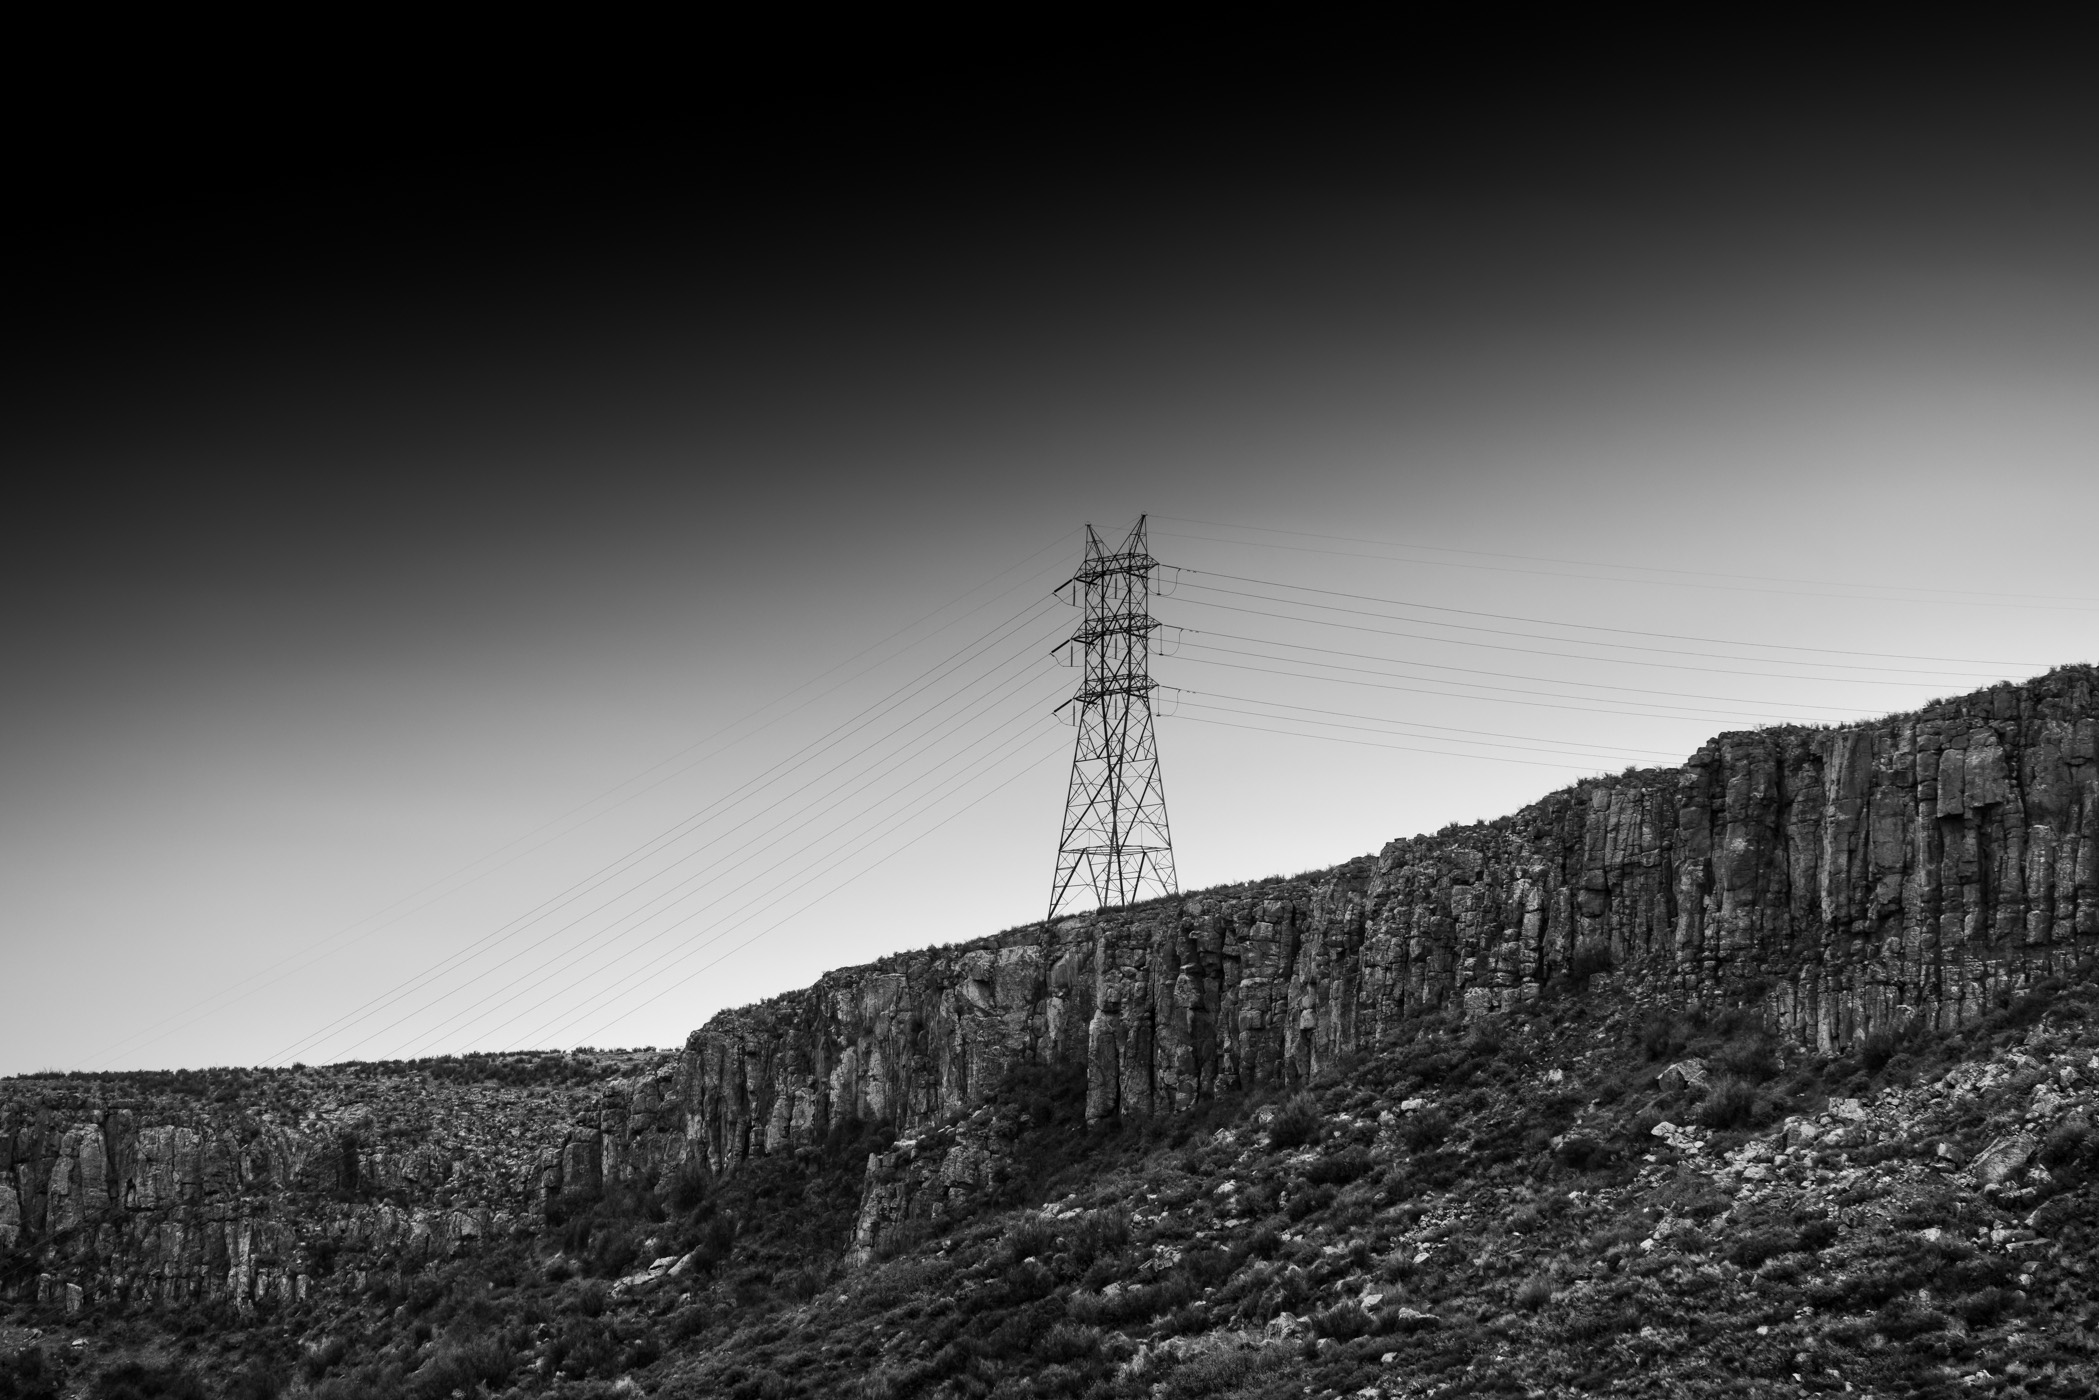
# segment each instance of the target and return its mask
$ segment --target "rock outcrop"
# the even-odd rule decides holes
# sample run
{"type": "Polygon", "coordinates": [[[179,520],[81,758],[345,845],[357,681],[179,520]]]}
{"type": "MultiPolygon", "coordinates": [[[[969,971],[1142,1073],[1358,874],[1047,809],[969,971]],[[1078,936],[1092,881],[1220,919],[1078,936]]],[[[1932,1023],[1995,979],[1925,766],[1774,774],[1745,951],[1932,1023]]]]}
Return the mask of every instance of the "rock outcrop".
{"type": "MultiPolygon", "coordinates": [[[[1176,1113],[1218,1093],[1294,1084],[1391,1042],[1423,1014],[1482,1016],[1522,1005],[1550,986],[1604,978],[1637,1003],[1749,1003],[1782,1040],[1825,1054],[1885,1030],[1966,1025],[2041,980],[2082,973],[2099,942],[2099,673],[2082,665],[1857,727],[1727,733],[1682,765],[1584,781],[1498,821],[1408,839],[1320,874],[1230,887],[1034,926],[826,974],[809,988],[714,1017],[676,1055],[476,1057],[477,1062],[237,1074],[29,1078],[0,1082],[0,1296],[76,1305],[134,1301],[256,1304],[299,1298],[319,1280],[411,1269],[503,1231],[540,1229],[545,1202],[697,1166],[730,1174],[755,1156],[800,1151],[874,1121],[905,1139],[870,1157],[851,1255],[868,1259],[907,1228],[933,1228],[1006,1177],[1005,1140],[977,1112],[1025,1070],[1082,1085],[1088,1120],[1176,1113]]],[[[2012,1176],[2034,1150],[2024,1138],[1991,1151],[1981,1170],[2012,1176]]],[[[1673,1068],[1686,1091],[1700,1069],[1673,1068]]]]}
{"type": "Polygon", "coordinates": [[[826,975],[808,989],[717,1016],[688,1039],[681,1076],[685,1127],[695,1156],[723,1172],[752,1156],[811,1144],[848,1119],[877,1119],[918,1134],[980,1105],[1016,1064],[1084,1064],[1090,1118],[1175,1112],[1216,1091],[1293,1083],[1354,1052],[1377,1049],[1404,1019],[1436,1011],[1487,1014],[1536,997],[1549,981],[1596,971],[1655,1001],[1751,1000],[1784,1038],[1825,1053],[1917,1019],[1944,1029],[1975,1019],[2012,992],[2078,968],[2099,944],[2099,789],[2094,668],[2078,665],[1864,725],[1725,733],[1682,765],[1584,781],[1500,820],[1408,839],[1322,874],[1216,890],[1002,933],[974,944],[902,955],[826,975]]]}
{"type": "Polygon", "coordinates": [[[96,1302],[228,1303],[241,1308],[302,1298],[318,1280],[363,1284],[371,1271],[406,1272],[513,1229],[537,1230],[546,1199],[564,1192],[594,1194],[606,1179],[662,1175],[681,1162],[685,1148],[670,1055],[605,1056],[584,1066],[555,1055],[559,1071],[509,1083],[456,1072],[459,1065],[365,1066],[242,1074],[20,1078],[0,1083],[0,1294],[46,1301],[74,1296],[96,1302]]]}

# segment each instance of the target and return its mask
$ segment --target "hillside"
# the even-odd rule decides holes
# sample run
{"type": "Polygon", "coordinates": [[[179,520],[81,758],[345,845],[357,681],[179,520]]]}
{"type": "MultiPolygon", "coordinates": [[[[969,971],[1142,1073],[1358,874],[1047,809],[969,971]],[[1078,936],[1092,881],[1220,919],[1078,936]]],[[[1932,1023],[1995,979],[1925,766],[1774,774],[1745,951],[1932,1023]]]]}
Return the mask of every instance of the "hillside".
{"type": "Polygon", "coordinates": [[[2099,855],[2094,670],[2078,666],[1859,727],[1724,734],[1677,768],[1579,783],[1503,820],[1412,839],[1326,872],[1192,894],[829,973],[810,989],[716,1017],[678,1053],[503,1057],[279,1072],[0,1080],[0,1394],[613,1395],[1225,1395],[1541,1393],[2084,1393],[2091,1376],[2092,1084],[2099,1079],[2099,855]]]}

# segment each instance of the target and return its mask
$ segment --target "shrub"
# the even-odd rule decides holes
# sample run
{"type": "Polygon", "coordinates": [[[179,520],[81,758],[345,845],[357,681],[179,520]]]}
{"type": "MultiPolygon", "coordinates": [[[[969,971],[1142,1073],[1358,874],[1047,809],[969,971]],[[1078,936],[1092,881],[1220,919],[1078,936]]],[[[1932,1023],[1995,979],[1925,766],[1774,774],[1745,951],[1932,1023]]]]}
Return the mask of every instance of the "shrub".
{"type": "Polygon", "coordinates": [[[277,1400],[289,1386],[291,1377],[285,1368],[254,1359],[240,1370],[229,1383],[225,1392],[225,1400],[277,1400]]]}
{"type": "Polygon", "coordinates": [[[1554,1153],[1555,1157],[1563,1166],[1575,1171],[1586,1171],[1605,1164],[1609,1159],[1610,1154],[1603,1144],[1588,1136],[1575,1134],[1564,1138],[1554,1153]]]}
{"type": "Polygon", "coordinates": [[[1070,1363],[1095,1359],[1101,1353],[1102,1335],[1098,1328],[1078,1325],[1068,1322],[1059,1322],[1048,1331],[1038,1349],[1038,1354],[1055,1363],[1070,1363]]]}
{"type": "Polygon", "coordinates": [[[1674,1056],[1687,1048],[1688,1040],[1681,1018],[1662,1012],[1643,1022],[1637,1034],[1638,1044],[1647,1058],[1652,1061],[1674,1056]]]}
{"type": "Polygon", "coordinates": [[[1342,1152],[1321,1157],[1309,1167],[1305,1175],[1312,1183],[1326,1185],[1344,1185],[1366,1175],[1372,1167],[1372,1160],[1368,1151],[1359,1145],[1342,1152]]]}
{"type": "Polygon", "coordinates": [[[707,1309],[700,1304],[695,1303],[681,1307],[671,1315],[666,1324],[666,1329],[674,1342],[686,1342],[705,1331],[710,1321],[707,1309]]]}
{"type": "Polygon", "coordinates": [[[1554,1290],[1551,1279],[1546,1274],[1536,1274],[1527,1279],[1518,1289],[1514,1297],[1515,1306],[1524,1311],[1536,1312],[1550,1301],[1554,1290]]]}
{"type": "Polygon", "coordinates": [[[1745,1269],[1755,1269],[1771,1259],[1795,1249],[1795,1238],[1782,1233],[1766,1231],[1750,1234],[1736,1241],[1727,1251],[1727,1260],[1745,1269]]]}
{"type": "MultiPolygon", "coordinates": [[[[546,1343],[542,1353],[550,1370],[564,1369],[574,1376],[611,1376],[618,1368],[620,1350],[616,1336],[599,1324],[583,1318],[571,1317],[566,1319],[560,1331],[546,1343]]],[[[434,1393],[448,1396],[449,1391],[434,1393]]]]}
{"type": "Polygon", "coordinates": [[[889,1309],[920,1293],[935,1290],[953,1274],[954,1266],[947,1261],[906,1258],[890,1262],[862,1276],[858,1286],[852,1290],[855,1298],[869,1308],[879,1311],[889,1309]]]}
{"type": "Polygon", "coordinates": [[[135,1362],[127,1362],[114,1367],[99,1377],[92,1393],[96,1400],[211,1400],[199,1378],[185,1368],[149,1366],[135,1362]]]}
{"type": "Polygon", "coordinates": [[[1876,1075],[1882,1070],[1901,1048],[1901,1037],[1891,1030],[1881,1029],[1869,1034],[1861,1044],[1859,1051],[1860,1064],[1868,1075],[1876,1075]]]}
{"type": "Polygon", "coordinates": [[[2050,1132],[2039,1153],[2042,1162],[2050,1168],[2061,1168],[2075,1161],[2085,1150],[2091,1137],[2091,1124],[2080,1116],[2072,1116],[2050,1132]]]}
{"type": "Polygon", "coordinates": [[[1835,1221],[1824,1218],[1809,1221],[1800,1228],[1795,1247],[1799,1250],[1810,1253],[1818,1253],[1834,1242],[1838,1234],[1838,1227],[1835,1221]]]}
{"type": "Polygon", "coordinates": [[[1698,1116],[1701,1123],[1710,1129],[1722,1130],[1745,1126],[1754,1120],[1756,1109],[1755,1087],[1747,1080],[1730,1076],[1714,1080],[1707,1096],[1699,1105],[1698,1116]]]}
{"type": "Polygon", "coordinates": [[[1629,1308],[1615,1308],[1593,1307],[1572,1313],[1563,1321],[1562,1330],[1567,1340],[1577,1343],[1587,1343],[1599,1341],[1619,1333],[1635,1330],[1640,1324],[1639,1315],[1629,1308]]]}
{"type": "Polygon", "coordinates": [[[1776,1076],[1780,1067],[1773,1042],[1766,1035],[1754,1034],[1731,1040],[1712,1056],[1711,1065],[1725,1075],[1760,1083],[1776,1076]]]}
{"type": "Polygon", "coordinates": [[[1001,1265],[1010,1266],[1032,1257],[1046,1257],[1054,1252],[1058,1235],[1055,1226],[1034,1212],[1019,1215],[1007,1228],[998,1246],[997,1257],[1001,1265]]]}
{"type": "Polygon", "coordinates": [[[1316,1102],[1309,1093],[1301,1092],[1292,1097],[1277,1111],[1268,1128],[1268,1141],[1271,1148],[1281,1150],[1294,1149],[1316,1140],[1320,1130],[1320,1115],[1316,1102]]]}
{"type": "Polygon", "coordinates": [[[1357,1303],[1351,1301],[1339,1303],[1314,1315],[1309,1319],[1313,1332],[1318,1336],[1343,1341],[1347,1341],[1370,1334],[1375,1326],[1374,1319],[1357,1303]]]}
{"type": "Polygon", "coordinates": [[[1569,981],[1585,986],[1594,975],[1609,973],[1613,965],[1608,945],[1592,945],[1575,950],[1567,966],[1567,977],[1569,981]]]}
{"type": "Polygon", "coordinates": [[[737,1223],[727,1212],[718,1212],[708,1218],[701,1229],[695,1245],[694,1265],[696,1270],[706,1272],[714,1270],[731,1257],[738,1232],[737,1223]]]}
{"type": "Polygon", "coordinates": [[[1500,1054],[1505,1044],[1506,1028],[1502,1018],[1494,1015],[1482,1018],[1474,1024],[1465,1046],[1468,1055],[1477,1059],[1490,1059],[1500,1054]]]}
{"type": "Polygon", "coordinates": [[[1401,1132],[1402,1139],[1411,1151],[1420,1152],[1434,1148],[1446,1140],[1452,1128],[1451,1120],[1441,1109],[1425,1108],[1409,1116],[1401,1132]]]}
{"type": "Polygon", "coordinates": [[[415,1372],[410,1382],[410,1394],[418,1400],[444,1400],[456,1391],[474,1394],[478,1385],[485,1384],[492,1389],[500,1386],[508,1380],[512,1367],[512,1357],[498,1337],[484,1337],[469,1342],[448,1344],[440,1349],[415,1372]]]}
{"type": "Polygon", "coordinates": [[[1971,1328],[1987,1327],[2016,1308],[2016,1296],[2003,1288],[1991,1287],[1970,1295],[1957,1303],[1954,1308],[1963,1321],[1971,1328]]]}
{"type": "Polygon", "coordinates": [[[34,1346],[16,1352],[0,1353],[0,1396],[8,1400],[60,1400],[61,1395],[59,1371],[56,1367],[47,1365],[42,1351],[34,1346]]]}
{"type": "Polygon", "coordinates": [[[335,1366],[340,1364],[347,1354],[348,1344],[346,1338],[335,1336],[308,1350],[302,1359],[301,1365],[308,1381],[317,1381],[335,1366]]]}
{"type": "Polygon", "coordinates": [[[1080,1268],[1084,1268],[1101,1256],[1119,1250],[1129,1240],[1130,1226],[1127,1210],[1105,1209],[1087,1212],[1065,1226],[1064,1245],[1080,1268]]]}
{"type": "Polygon", "coordinates": [[[706,1201],[711,1189],[711,1179],[704,1165],[696,1160],[689,1160],[680,1166],[667,1191],[666,1200],[677,1211],[690,1214],[706,1201]]]}
{"type": "Polygon", "coordinates": [[[1929,1332],[1943,1330],[1949,1321],[1941,1314],[1922,1307],[1906,1297],[1892,1300],[1877,1313],[1874,1320],[1876,1329],[1893,1341],[1903,1341],[1929,1332]]]}

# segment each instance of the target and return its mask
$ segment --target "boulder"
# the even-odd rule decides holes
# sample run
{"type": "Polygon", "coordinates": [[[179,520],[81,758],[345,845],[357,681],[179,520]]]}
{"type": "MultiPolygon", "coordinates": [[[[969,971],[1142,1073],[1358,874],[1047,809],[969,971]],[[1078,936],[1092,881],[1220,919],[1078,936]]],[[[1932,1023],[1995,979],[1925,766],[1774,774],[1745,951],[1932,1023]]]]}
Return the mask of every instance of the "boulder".
{"type": "Polygon", "coordinates": [[[1694,1057],[1679,1061],[1668,1066],[1658,1076],[1659,1087],[1665,1092],[1684,1092],[1703,1093],[1709,1088],[1709,1074],[1706,1061],[1694,1057]]]}
{"type": "Polygon", "coordinates": [[[2001,1187],[2024,1170],[2038,1149],[2039,1143],[2032,1133],[2021,1131],[1998,1138],[1976,1156],[1970,1168],[1971,1174],[1978,1187],[1985,1189],[2001,1187]]]}

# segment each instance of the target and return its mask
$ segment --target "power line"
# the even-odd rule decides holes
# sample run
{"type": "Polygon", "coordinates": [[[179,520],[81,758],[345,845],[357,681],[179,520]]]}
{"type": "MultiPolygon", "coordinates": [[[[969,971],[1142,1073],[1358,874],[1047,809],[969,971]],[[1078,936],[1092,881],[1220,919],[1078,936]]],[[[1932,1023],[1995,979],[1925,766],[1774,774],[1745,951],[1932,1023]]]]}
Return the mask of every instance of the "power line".
{"type": "Polygon", "coordinates": [[[1182,717],[1191,722],[1251,731],[1377,748],[1470,760],[1537,766],[1587,772],[1600,771],[1591,766],[1581,764],[1503,757],[1495,755],[1453,753],[1446,751],[1352,739],[1332,735],[1277,729],[1188,715],[1182,717]]]}
{"type": "MultiPolygon", "coordinates": [[[[1167,566],[1182,572],[1270,587],[1380,603],[1398,607],[1580,630],[1774,650],[1794,650],[1826,655],[1866,656],[1881,659],[1934,661],[2000,667],[2028,667],[2043,663],[1935,657],[1717,638],[1578,623],[1443,606],[1353,592],[1269,580],[1183,566],[1167,566]]],[[[1307,602],[1301,606],[1325,607],[1331,610],[1383,617],[1388,615],[1307,602]]]]}
{"type": "MultiPolygon", "coordinates": [[[[1017,562],[1002,569],[877,641],[739,717],[573,808],[545,822],[491,852],[427,884],[362,919],[310,942],[306,947],[260,969],[241,980],[124,1038],[89,1064],[98,1066],[130,1051],[155,1044],[226,1005],[267,989],[306,967],[384,929],[513,864],[667,782],[701,762],[798,713],[890,658],[882,657],[762,724],[755,730],[633,792],[529,848],[412,908],[400,908],[552,827],[563,822],[732,731],[797,693],[814,685],[926,623],[969,597],[1062,545],[1078,531],[1070,529],[1017,562]],[[376,921],[382,921],[338,947],[319,952],[323,946],[376,921]],[[268,975],[285,968],[278,977],[268,975]]],[[[926,639],[962,622],[1028,584],[1045,570],[1038,570],[938,628],[926,639]]],[[[901,650],[905,651],[921,643],[915,641],[901,650]]]]}
{"type": "MultiPolygon", "coordinates": [[[[798,907],[674,982],[662,988],[643,1002],[627,1008],[617,1016],[586,1033],[586,1037],[596,1035],[619,1020],[632,1015],[682,987],[748,946],[782,927],[805,912],[833,896],[1006,788],[1023,776],[1063,753],[1062,740],[1056,746],[1042,753],[1025,766],[956,811],[856,872],[844,881],[798,907]]],[[[712,944],[710,939],[670,961],[670,966],[712,944]]],[[[554,1026],[572,1023],[576,1016],[554,1026]]],[[[653,966],[645,971],[652,974],[659,969],[653,966]]],[[[512,1048],[529,1042],[519,1040],[512,1048]]]]}
{"type": "MultiPolygon", "coordinates": [[[[1242,710],[1199,704],[1194,707],[1299,723],[1329,724],[1335,727],[1392,735],[1395,729],[1429,728],[1445,730],[1454,735],[1484,733],[1396,720],[1218,693],[1183,689],[1183,694],[1301,712],[1308,714],[1370,721],[1370,724],[1337,724],[1331,719],[1298,720],[1295,716],[1270,714],[1260,710],[1242,710]]],[[[1560,745],[1531,736],[1499,736],[1507,742],[1429,734],[1401,734],[1397,737],[1410,737],[1439,742],[1467,744],[1479,747],[1503,748],[1515,751],[1665,759],[1674,757],[1660,751],[1624,748],[1620,746],[1587,744],[1576,741],[1560,745]]]]}
{"type": "MultiPolygon", "coordinates": [[[[1721,696],[1637,688],[1471,668],[1449,666],[1437,663],[1403,661],[1373,655],[1224,633],[1197,633],[1265,645],[1351,657],[1355,659],[1382,661],[1389,665],[1414,667],[1532,681],[1542,684],[1574,686],[1589,689],[1670,696],[1674,698],[1712,701],[1730,704],[1770,703],[1745,700],[1739,697],[1721,696]]],[[[1876,711],[1855,707],[1795,702],[1799,708],[1826,710],[1852,714],[1872,714],[1876,711]]],[[[1233,648],[1215,647],[1205,643],[1189,643],[1201,649],[1273,660],[1289,660],[1233,648]]],[[[1305,662],[1297,664],[1326,666],[1333,669],[1354,670],[1364,669],[1327,662],[1305,662]]],[[[1446,683],[1468,685],[1483,689],[1506,689],[1477,682],[1453,681],[1446,683]]],[[[1616,703],[1644,703],[1637,701],[1619,701],[1616,703]]],[[[1367,673],[1390,675],[1388,671],[1367,673]]],[[[1540,692],[1521,691],[1516,693],[1535,694],[1540,692]]]]}
{"type": "Polygon", "coordinates": [[[353,1025],[381,1006],[416,988],[487,946],[511,937],[538,919],[615,877],[647,856],[733,806],[749,790],[778,773],[794,771],[949,674],[975,651],[995,644],[1048,609],[1048,600],[1038,600],[949,655],[933,672],[890,692],[687,818],[458,952],[278,1052],[271,1060],[286,1058],[347,1024],[353,1025]]]}
{"type": "MultiPolygon", "coordinates": [[[[1602,706],[1555,703],[1548,699],[1519,700],[1493,695],[1470,694],[1448,690],[1431,690],[1385,682],[1355,680],[1343,677],[1313,675],[1298,670],[1281,670],[1189,656],[1185,660],[1202,665],[1330,683],[1389,690],[1478,703],[1517,705],[1533,708],[1547,708],[1594,714],[1607,714],[1651,720],[1658,719],[1704,724],[1742,720],[1757,722],[1756,717],[1745,712],[1718,712],[1714,711],[1667,714],[1606,708],[1602,706]]],[[[1451,685],[1473,685],[1477,689],[1508,690],[1511,694],[1536,695],[1540,692],[1519,691],[1505,687],[1489,687],[1467,682],[1442,682],[1451,685]]],[[[1691,710],[1684,706],[1656,706],[1652,709],[1691,710]]],[[[1783,716],[1772,716],[1781,722],[1794,722],[1783,716]]],[[[1562,700],[1586,699],[1590,697],[1557,697],[1562,700]]],[[[1264,658],[1278,661],[1287,658],[1264,658]]],[[[1369,674],[1390,674],[1378,672],[1365,672],[1369,674]]]]}
{"type": "MultiPolygon", "coordinates": [[[[1779,679],[1891,686],[1914,686],[1921,683],[1914,680],[1883,680],[1852,677],[1797,676],[1767,671],[1739,670],[1610,656],[1559,652],[1366,626],[1361,624],[1295,616],[1183,596],[1181,600],[1198,606],[1315,625],[1426,641],[1439,644],[1497,650],[1583,661],[1779,679]]],[[[1746,661],[1757,659],[1606,641],[1590,641],[1421,619],[1386,619],[1436,627],[1559,642],[1572,645],[1605,646],[1663,654],[1746,661]]],[[[1936,677],[1941,685],[1948,679],[1966,682],[1997,678],[1993,676],[1962,676],[1951,672],[1771,658],[1772,663],[1835,670],[1866,670],[1889,674],[1936,677]]],[[[1200,590],[1364,616],[1386,617],[1369,611],[1229,589],[1198,583],[1190,586],[1200,590]]]]}
{"type": "MultiPolygon", "coordinates": [[[[954,737],[963,725],[973,721],[1020,685],[1040,678],[1023,674],[978,705],[970,716],[919,740],[916,748],[908,748],[892,756],[885,765],[861,776],[853,786],[838,794],[828,803],[799,813],[801,819],[790,826],[784,822],[753,836],[704,871],[695,873],[669,890],[663,891],[643,907],[620,916],[612,925],[588,936],[595,941],[622,930],[632,932],[705,889],[744,868],[756,855],[730,859],[778,834],[802,830],[813,821],[838,808],[909,759],[927,744],[954,737]]],[[[739,884],[710,896],[717,900],[741,890],[791,861],[807,857],[820,843],[877,812],[882,807],[1011,727],[1009,720],[920,771],[918,775],[840,823],[751,875],[739,884]]],[[[499,987],[442,1022],[419,1033],[404,1049],[429,1041],[457,1024],[461,1016],[522,985],[536,986],[583,959],[593,950],[588,942],[499,987]]],[[[364,1044],[445,999],[463,993],[471,982],[448,992],[367,1037],[364,1044]]],[[[615,962],[669,934],[685,920],[678,921],[616,958],[615,962]]],[[[473,982],[492,974],[547,941],[514,953],[496,968],[477,975],[473,982]]]]}
{"type": "MultiPolygon", "coordinates": [[[[934,804],[1002,761],[1015,746],[1039,735],[1041,727],[1039,723],[1015,736],[990,755],[978,760],[962,773],[950,779],[944,787],[914,800],[927,807],[934,804]]],[[[696,909],[675,920],[644,939],[591,969],[584,977],[584,981],[604,974],[617,965],[639,955],[647,948],[659,942],[701,915],[707,909],[696,909]]],[[[488,1029],[485,1035],[498,1031],[562,996],[580,989],[580,982],[558,990],[523,1008],[513,1009],[507,1005],[495,1008],[496,1011],[511,1010],[512,1014],[488,1029]]],[[[815,849],[813,845],[785,857],[760,871],[757,875],[734,888],[745,889],[760,876],[770,873],[807,851],[815,849]]],[[[857,838],[848,837],[848,841],[859,839],[862,846],[893,829],[896,821],[908,820],[919,813],[910,813],[857,838]]],[[[728,911],[731,915],[755,909],[760,909],[786,896],[782,893],[769,902],[762,899],[751,901],[728,911]]],[[[647,970],[663,960],[660,954],[655,961],[622,979],[622,985],[636,976],[645,975],[647,970]]],[[[834,828],[819,840],[827,840],[855,824],[856,818],[834,828]]],[[[428,1039],[436,1032],[424,1032],[408,1043],[412,1045],[428,1039]]],[[[542,976],[530,984],[535,988],[544,984],[548,976],[542,976]]],[[[799,885],[789,884],[785,892],[791,894],[799,885]]],[[[366,1038],[371,1040],[384,1033],[383,1029],[366,1038]]],[[[845,854],[861,848],[852,846],[845,854]]],[[[702,940],[701,946],[712,940],[702,940]]],[[[748,862],[737,862],[739,867],[748,862]]],[[[484,1020],[486,1015],[474,1019],[484,1020]]],[[[711,901],[707,908],[714,907],[711,901]]],[[[811,879],[822,878],[814,875],[811,879]]]]}
{"type": "MultiPolygon", "coordinates": [[[[907,684],[851,719],[746,782],[666,832],[541,906],[428,969],[315,1033],[290,1050],[278,1052],[280,1059],[303,1047],[356,1026],[412,992],[465,965],[475,955],[520,934],[534,923],[638,865],[642,860],[703,827],[707,821],[729,812],[748,799],[745,794],[766,778],[797,771],[820,754],[865,727],[874,720],[939,679],[945,673],[936,673],[914,686],[907,684]]],[[[636,892],[666,872],[659,869],[630,884],[557,930],[555,935],[573,927],[636,892]]],[[[1004,637],[987,633],[952,656],[944,672],[951,672],[974,649],[982,650],[981,644],[995,645],[1004,637]]],[[[799,792],[867,752],[865,748],[824,768],[799,792]]],[[[997,632],[1009,634],[1040,609],[1032,607],[997,632]]],[[[785,796],[760,811],[766,811],[786,800],[785,796]]],[[[706,844],[710,845],[722,838],[718,835],[706,844]]]]}
{"type": "MultiPolygon", "coordinates": [[[[1803,582],[1819,588],[1877,589],[1946,595],[1939,597],[1886,597],[1864,592],[1845,593],[1745,587],[1741,584],[1713,584],[1692,582],[1681,578],[1625,578],[1428,559],[1409,559],[1255,540],[1235,540],[1178,531],[1160,531],[1172,537],[1203,540],[1213,543],[1295,551],[1447,568],[1579,579],[1591,582],[1631,583],[1647,586],[1657,583],[1713,591],[1726,591],[1909,604],[1956,605],[2048,611],[2099,611],[2099,600],[2049,595],[1981,594],[1903,585],[1855,584],[1746,575],[1708,574],[1703,576],[1777,582],[1803,582]],[[2037,600],[1992,602],[1992,598],[2037,600]]],[[[1654,570],[1646,566],[1557,559],[1546,557],[1445,549],[1436,546],[1383,544],[1388,548],[1417,549],[1537,562],[1562,562],[1576,567],[1671,574],[1697,574],[1687,570],[1654,570]]],[[[1268,528],[1187,521],[1219,528],[1253,530],[1268,528]]],[[[1292,534],[1347,541],[1350,537],[1316,535],[1311,532],[1283,531],[1292,534]]]]}

